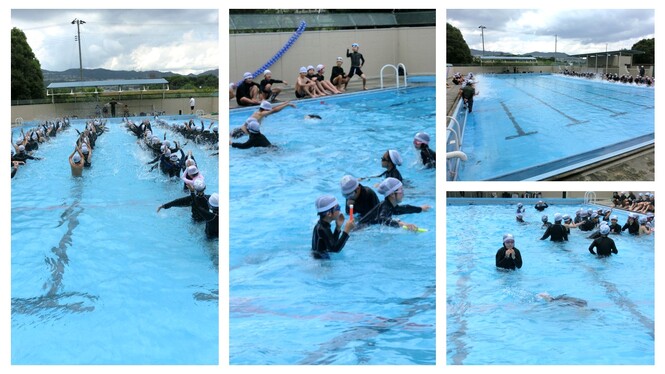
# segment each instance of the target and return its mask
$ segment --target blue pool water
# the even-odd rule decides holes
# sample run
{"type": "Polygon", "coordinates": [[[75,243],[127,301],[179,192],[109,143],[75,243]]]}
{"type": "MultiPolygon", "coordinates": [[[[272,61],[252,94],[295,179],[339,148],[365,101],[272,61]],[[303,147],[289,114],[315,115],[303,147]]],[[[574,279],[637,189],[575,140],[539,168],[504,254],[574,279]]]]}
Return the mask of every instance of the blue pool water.
{"type": "Polygon", "coordinates": [[[648,144],[654,140],[654,88],[553,75],[479,75],[476,89],[479,93],[474,102],[473,112],[468,116],[462,150],[468,157],[459,170],[457,180],[537,180],[648,144]]]}
{"type": "MultiPolygon", "coordinates": [[[[557,243],[539,239],[543,234],[541,214],[548,214],[551,220],[556,211],[573,216],[578,208],[599,208],[572,201],[549,201],[551,206],[541,213],[532,208],[536,201],[522,200],[527,208],[525,219],[529,224],[518,224],[515,220],[516,200],[511,204],[483,205],[488,201],[476,200],[471,204],[457,205],[459,199],[447,199],[446,271],[447,283],[447,363],[458,365],[497,364],[529,364],[574,365],[597,364],[654,365],[654,236],[612,235],[619,253],[608,258],[598,258],[587,251],[592,240],[586,238],[589,233],[572,228],[569,242],[557,243]],[[498,270],[495,266],[495,254],[502,244],[502,235],[512,233],[523,258],[523,267],[515,271],[498,270]],[[546,302],[535,296],[543,291],[555,296],[565,294],[587,300],[587,307],[563,306],[546,302]]],[[[622,226],[628,213],[614,210],[622,226]]]]}
{"type": "MultiPolygon", "coordinates": [[[[261,130],[278,149],[230,149],[229,253],[230,271],[229,363],[234,364],[435,364],[435,236],[435,170],[423,169],[411,141],[418,131],[426,131],[435,140],[435,91],[433,87],[419,87],[405,90],[343,95],[332,98],[296,102],[297,109],[288,108],[265,119],[261,130]],[[404,159],[399,168],[405,180],[404,204],[433,206],[429,212],[399,216],[402,220],[430,230],[420,234],[400,229],[374,226],[352,233],[343,251],[324,263],[311,258],[312,229],[318,220],[313,202],[322,194],[334,194],[343,205],[339,182],[343,175],[370,176],[382,173],[380,158],[388,148],[398,149],[404,159]],[[303,119],[306,114],[319,114],[322,120],[303,119]]],[[[240,126],[253,110],[231,111],[230,118],[231,128],[240,126]]],[[[372,186],[380,180],[374,179],[361,184],[372,186]]]]}
{"type": "MultiPolygon", "coordinates": [[[[203,225],[192,223],[189,208],[173,208],[156,212],[157,206],[184,195],[181,182],[167,180],[159,170],[149,172],[146,164],[153,156],[138,145],[136,137],[127,131],[117,118],[106,123],[110,130],[99,137],[93,152],[92,167],[79,179],[72,178],[67,160],[84,122],[75,119],[70,129],[40,147],[34,154],[45,159],[38,161],[29,160],[11,181],[11,289],[12,307],[11,330],[11,364],[217,364],[219,355],[218,266],[218,241],[206,240],[203,225]]],[[[190,141],[183,149],[192,151],[206,180],[208,193],[218,191],[218,158],[209,156],[213,152],[190,141]]],[[[162,138],[165,131],[153,123],[153,131],[162,138]]],[[[184,139],[167,131],[167,140],[184,139]]],[[[164,118],[175,122],[183,119],[164,118]]]]}

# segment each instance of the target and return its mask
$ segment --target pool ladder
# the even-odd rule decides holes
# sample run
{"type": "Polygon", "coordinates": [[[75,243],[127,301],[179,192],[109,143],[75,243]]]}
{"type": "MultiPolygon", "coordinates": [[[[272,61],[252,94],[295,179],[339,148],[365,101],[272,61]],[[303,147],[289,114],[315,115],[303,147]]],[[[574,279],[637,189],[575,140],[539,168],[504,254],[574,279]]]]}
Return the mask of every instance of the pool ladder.
{"type": "Polygon", "coordinates": [[[591,191],[586,191],[584,197],[584,204],[596,204],[597,200],[597,197],[595,192],[591,191]]]}
{"type": "Polygon", "coordinates": [[[407,87],[407,73],[405,65],[399,62],[397,66],[391,64],[387,64],[382,67],[380,73],[380,85],[382,89],[384,88],[383,79],[383,74],[384,70],[388,67],[392,67],[395,70],[396,88],[399,88],[399,68],[397,67],[402,67],[404,74],[404,87],[407,87]]]}
{"type": "Polygon", "coordinates": [[[459,102],[455,113],[455,117],[451,116],[445,117],[450,120],[450,122],[446,129],[447,133],[446,153],[447,173],[448,171],[447,180],[452,181],[456,181],[461,161],[467,161],[468,157],[465,153],[461,151],[467,116],[468,113],[463,108],[459,102]],[[459,117],[461,113],[463,116],[461,124],[456,117],[459,117]],[[462,111],[460,114],[460,108],[462,111]]]}
{"type": "Polygon", "coordinates": [[[15,124],[18,126],[22,126],[24,121],[22,117],[17,117],[15,120],[15,124]]]}

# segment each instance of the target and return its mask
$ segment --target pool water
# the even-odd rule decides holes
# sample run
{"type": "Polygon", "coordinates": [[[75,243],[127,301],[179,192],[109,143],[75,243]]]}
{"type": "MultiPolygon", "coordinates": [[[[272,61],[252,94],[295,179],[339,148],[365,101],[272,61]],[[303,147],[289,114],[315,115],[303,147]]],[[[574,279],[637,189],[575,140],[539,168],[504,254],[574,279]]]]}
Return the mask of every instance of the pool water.
{"type": "MultiPolygon", "coordinates": [[[[229,252],[230,272],[229,363],[235,364],[436,364],[435,335],[435,250],[436,244],[435,169],[424,169],[412,144],[413,136],[420,131],[428,132],[435,140],[435,91],[433,86],[348,95],[296,102],[297,108],[287,108],[263,120],[262,131],[277,149],[230,149],[229,252]],[[389,147],[399,150],[404,162],[398,167],[405,180],[404,204],[433,206],[428,212],[399,216],[404,221],[426,228],[428,232],[416,233],[394,228],[375,226],[352,232],[343,250],[328,261],[314,260],[311,255],[312,230],[318,219],[313,202],[322,194],[333,194],[343,206],[339,182],[346,173],[359,177],[382,173],[380,158],[389,147]],[[322,120],[304,119],[307,114],[319,114],[322,120]]],[[[238,127],[255,109],[230,112],[230,128],[238,127]]],[[[372,179],[360,183],[372,187],[381,180],[372,179]]],[[[433,140],[429,148],[436,149],[433,140]]]]}
{"type": "MultiPolygon", "coordinates": [[[[11,181],[11,287],[12,307],[11,330],[11,364],[215,364],[219,363],[218,240],[206,240],[203,225],[191,222],[190,208],[173,208],[156,212],[157,206],[184,195],[181,181],[168,180],[158,169],[150,172],[147,164],[154,156],[138,145],[136,137],[116,118],[107,123],[108,130],[97,139],[91,167],[84,170],[82,178],[72,178],[67,160],[80,131],[84,126],[83,120],[72,120],[72,127],[39,147],[35,154],[44,160],[29,160],[11,181]]],[[[218,190],[218,156],[210,156],[211,151],[190,141],[183,149],[192,151],[206,180],[208,194],[218,190]]],[[[186,143],[184,139],[167,130],[167,139],[186,143]]],[[[163,139],[164,130],[153,123],[154,132],[163,139]]],[[[164,118],[174,122],[184,121],[177,118],[164,118]]]]}
{"type": "MultiPolygon", "coordinates": [[[[535,201],[521,200],[527,208],[524,225],[515,222],[516,200],[509,204],[486,205],[487,200],[472,200],[448,199],[447,212],[447,271],[447,363],[456,365],[513,364],[585,365],[591,364],[654,365],[654,235],[634,236],[627,234],[611,235],[618,249],[618,255],[600,259],[589,253],[589,233],[572,228],[568,242],[558,243],[540,239],[545,230],[542,226],[541,216],[546,213],[552,222],[555,212],[574,216],[577,209],[599,208],[569,201],[548,201],[550,206],[542,214],[533,208],[535,201]],[[502,238],[505,233],[513,233],[516,247],[522,252],[523,268],[513,271],[495,268],[495,254],[502,245],[502,238]],[[553,296],[564,294],[586,300],[589,304],[583,308],[546,302],[535,295],[545,291],[553,296]]],[[[622,227],[627,218],[627,212],[614,210],[622,227]]]]}
{"type": "Polygon", "coordinates": [[[459,170],[458,180],[536,180],[652,143],[654,138],[654,88],[553,75],[512,74],[508,75],[479,75],[476,90],[479,94],[474,101],[473,112],[468,116],[462,150],[468,157],[459,170]]]}

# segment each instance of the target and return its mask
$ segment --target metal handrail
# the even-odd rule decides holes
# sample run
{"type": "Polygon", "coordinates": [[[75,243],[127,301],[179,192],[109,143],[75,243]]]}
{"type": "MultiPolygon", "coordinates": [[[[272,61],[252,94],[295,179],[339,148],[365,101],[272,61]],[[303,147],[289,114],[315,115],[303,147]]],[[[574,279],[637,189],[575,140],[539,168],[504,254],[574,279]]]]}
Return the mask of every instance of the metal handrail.
{"type": "Polygon", "coordinates": [[[382,90],[384,88],[383,81],[383,73],[384,69],[388,67],[392,67],[395,71],[396,83],[396,88],[399,88],[399,83],[398,68],[394,65],[390,64],[386,64],[381,68],[380,75],[380,85],[382,90]]]}

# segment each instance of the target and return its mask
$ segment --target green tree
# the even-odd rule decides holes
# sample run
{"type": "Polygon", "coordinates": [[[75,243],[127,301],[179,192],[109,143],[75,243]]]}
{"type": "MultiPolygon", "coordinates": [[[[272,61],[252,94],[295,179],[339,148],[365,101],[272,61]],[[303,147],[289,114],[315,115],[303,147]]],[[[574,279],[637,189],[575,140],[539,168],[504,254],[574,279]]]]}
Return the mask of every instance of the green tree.
{"type": "Polygon", "coordinates": [[[647,64],[651,65],[654,64],[655,58],[655,37],[650,39],[643,39],[634,44],[631,49],[645,52],[644,54],[640,54],[634,55],[633,62],[635,64],[647,64]]]}
{"type": "Polygon", "coordinates": [[[45,92],[43,76],[40,63],[35,56],[31,48],[23,31],[15,27],[11,31],[11,100],[41,99],[45,97],[45,92]]]}
{"type": "Polygon", "coordinates": [[[447,63],[456,64],[469,64],[473,62],[473,58],[470,50],[459,29],[446,22],[447,49],[446,60],[447,63]]]}

